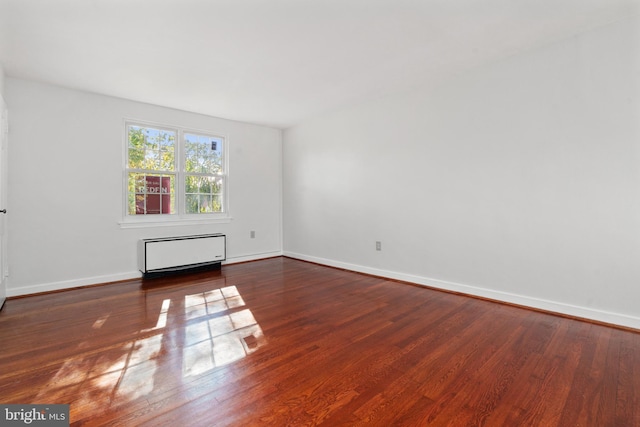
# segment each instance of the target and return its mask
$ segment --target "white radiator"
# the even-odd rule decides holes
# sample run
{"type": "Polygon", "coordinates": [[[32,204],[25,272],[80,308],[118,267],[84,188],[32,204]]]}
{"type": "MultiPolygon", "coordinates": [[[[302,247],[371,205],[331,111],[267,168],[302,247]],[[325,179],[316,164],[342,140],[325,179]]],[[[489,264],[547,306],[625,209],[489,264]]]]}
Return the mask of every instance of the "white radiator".
{"type": "Polygon", "coordinates": [[[219,264],[226,259],[226,236],[222,234],[209,234],[205,235],[186,236],[166,238],[148,239],[140,240],[138,246],[139,269],[144,274],[165,272],[219,264]]]}

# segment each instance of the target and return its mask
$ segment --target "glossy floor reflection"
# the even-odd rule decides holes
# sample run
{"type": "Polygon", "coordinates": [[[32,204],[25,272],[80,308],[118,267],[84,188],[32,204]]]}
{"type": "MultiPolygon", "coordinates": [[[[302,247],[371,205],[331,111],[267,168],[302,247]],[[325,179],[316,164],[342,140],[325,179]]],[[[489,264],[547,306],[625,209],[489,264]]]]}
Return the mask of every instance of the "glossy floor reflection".
{"type": "Polygon", "coordinates": [[[211,282],[217,286],[189,294],[190,288],[172,290],[170,299],[166,297],[166,290],[156,293],[152,288],[141,297],[131,301],[131,318],[112,316],[110,311],[98,314],[79,323],[90,326],[78,336],[84,338],[72,348],[64,349],[75,354],[57,366],[45,382],[39,385],[37,395],[24,401],[69,402],[69,396],[74,395],[72,414],[82,410],[113,406],[125,402],[139,401],[144,407],[148,395],[161,392],[165,388],[180,387],[184,379],[192,380],[214,369],[228,365],[245,357],[266,344],[263,332],[252,312],[247,306],[236,286],[227,286],[224,277],[211,282]],[[118,340],[105,349],[95,347],[104,336],[118,332],[118,340]],[[156,387],[156,376],[162,379],[163,388],[156,387]]]}

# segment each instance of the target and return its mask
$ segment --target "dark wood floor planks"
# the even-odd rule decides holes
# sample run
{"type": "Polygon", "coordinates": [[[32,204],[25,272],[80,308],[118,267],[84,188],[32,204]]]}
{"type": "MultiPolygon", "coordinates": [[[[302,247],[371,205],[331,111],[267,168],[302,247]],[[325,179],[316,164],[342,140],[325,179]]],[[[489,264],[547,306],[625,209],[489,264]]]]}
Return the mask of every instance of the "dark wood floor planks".
{"type": "Polygon", "coordinates": [[[224,266],[221,270],[145,281],[137,280],[9,300],[0,314],[0,403],[70,403],[72,425],[305,426],[407,425],[550,426],[640,426],[640,333],[561,317],[284,258],[224,266]]]}

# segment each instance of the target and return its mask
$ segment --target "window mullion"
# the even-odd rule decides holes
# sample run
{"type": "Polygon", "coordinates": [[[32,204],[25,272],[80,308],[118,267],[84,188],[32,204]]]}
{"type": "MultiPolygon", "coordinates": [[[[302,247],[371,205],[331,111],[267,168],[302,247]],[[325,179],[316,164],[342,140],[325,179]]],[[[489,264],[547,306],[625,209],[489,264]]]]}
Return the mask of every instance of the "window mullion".
{"type": "Polygon", "coordinates": [[[185,193],[184,154],[184,134],[182,130],[178,130],[178,134],[176,146],[176,169],[177,173],[176,184],[176,209],[180,217],[184,216],[185,212],[185,193]]]}

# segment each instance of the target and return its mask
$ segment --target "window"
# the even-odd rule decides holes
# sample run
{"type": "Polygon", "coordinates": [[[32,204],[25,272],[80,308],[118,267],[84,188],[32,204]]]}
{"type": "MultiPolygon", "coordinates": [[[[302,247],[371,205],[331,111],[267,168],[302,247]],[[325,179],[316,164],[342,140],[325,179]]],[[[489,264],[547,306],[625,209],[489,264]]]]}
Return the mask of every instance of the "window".
{"type": "Polygon", "coordinates": [[[176,131],[167,130],[131,125],[127,125],[128,143],[128,215],[160,214],[172,214],[176,212],[175,206],[176,156],[176,131]]]}
{"type": "Polygon", "coordinates": [[[223,173],[222,152],[223,140],[219,137],[213,137],[188,133],[184,133],[185,163],[185,190],[186,200],[185,207],[187,213],[200,213],[223,212],[223,207],[222,199],[223,193],[222,189],[223,185],[222,171],[223,173]]]}
{"type": "Polygon", "coordinates": [[[126,123],[126,218],[130,220],[139,220],[146,221],[151,217],[156,221],[188,219],[218,218],[226,215],[226,180],[225,137],[175,128],[135,123],[126,123]]]}

